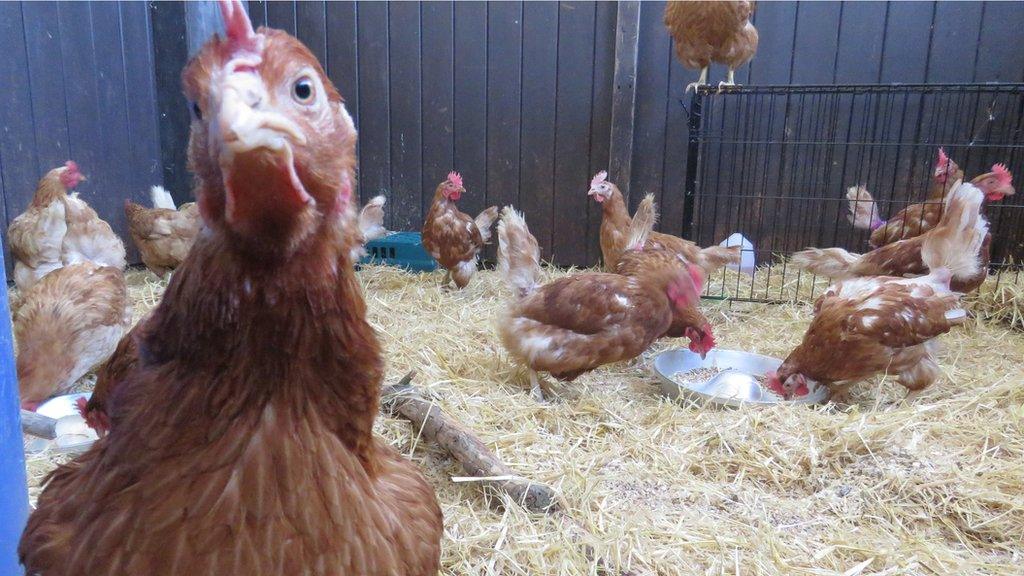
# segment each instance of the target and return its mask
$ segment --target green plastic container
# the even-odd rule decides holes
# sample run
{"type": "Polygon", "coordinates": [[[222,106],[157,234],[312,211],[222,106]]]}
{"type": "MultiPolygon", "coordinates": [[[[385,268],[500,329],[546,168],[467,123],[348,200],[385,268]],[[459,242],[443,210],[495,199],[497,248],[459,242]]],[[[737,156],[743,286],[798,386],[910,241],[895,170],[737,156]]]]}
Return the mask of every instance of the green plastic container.
{"type": "Polygon", "coordinates": [[[360,260],[359,264],[380,264],[400,267],[412,271],[420,271],[427,272],[436,270],[438,263],[427,253],[422,244],[421,234],[417,232],[396,232],[366,244],[367,255],[360,260]]]}

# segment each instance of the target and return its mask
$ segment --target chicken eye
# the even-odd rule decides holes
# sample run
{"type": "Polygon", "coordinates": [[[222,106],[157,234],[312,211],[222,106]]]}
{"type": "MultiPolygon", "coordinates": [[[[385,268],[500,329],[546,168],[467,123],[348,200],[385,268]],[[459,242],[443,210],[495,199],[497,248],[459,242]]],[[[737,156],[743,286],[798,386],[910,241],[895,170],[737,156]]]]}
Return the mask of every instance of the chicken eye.
{"type": "Polygon", "coordinates": [[[190,105],[190,111],[193,117],[197,120],[202,120],[202,113],[198,103],[192,102],[190,105]]]}
{"type": "Polygon", "coordinates": [[[307,103],[312,100],[314,89],[312,81],[308,77],[303,77],[295,82],[293,86],[293,94],[297,101],[301,103],[307,103]]]}

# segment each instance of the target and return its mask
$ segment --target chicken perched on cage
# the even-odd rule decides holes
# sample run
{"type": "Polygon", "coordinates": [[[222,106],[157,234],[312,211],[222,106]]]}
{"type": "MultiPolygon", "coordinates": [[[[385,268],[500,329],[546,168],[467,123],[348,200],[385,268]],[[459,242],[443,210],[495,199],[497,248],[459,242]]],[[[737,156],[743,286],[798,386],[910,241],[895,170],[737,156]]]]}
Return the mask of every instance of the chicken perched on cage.
{"type": "MultiPolygon", "coordinates": [[[[942,209],[955,182],[963,180],[963,170],[939,148],[938,154],[927,199],[924,203],[913,204],[903,209],[887,221],[880,219],[876,203],[865,186],[850,187],[847,193],[850,211],[848,218],[855,228],[873,231],[868,242],[875,248],[923,234],[936,225],[941,217],[942,209]]],[[[994,164],[991,171],[972,178],[971,183],[983,190],[985,201],[998,201],[1015,193],[1012,183],[1012,173],[1002,164],[994,164]]]]}
{"type": "Polygon", "coordinates": [[[456,172],[451,172],[446,179],[437,186],[431,207],[426,217],[422,230],[422,240],[424,248],[447,271],[443,284],[447,285],[453,280],[458,288],[464,288],[476,272],[479,254],[491,236],[491,228],[498,215],[498,209],[494,206],[488,208],[474,218],[458,210],[456,203],[465,191],[461,175],[456,172]]]}
{"type": "MultiPolygon", "coordinates": [[[[602,205],[602,220],[600,228],[600,241],[603,260],[605,269],[614,273],[619,259],[626,249],[632,219],[629,214],[624,198],[619,188],[607,178],[607,171],[601,171],[592,178],[588,195],[602,205]]],[[[681,255],[686,261],[701,267],[705,275],[710,275],[728,263],[739,263],[741,258],[741,246],[722,247],[714,246],[702,249],[695,243],[672,235],[651,231],[644,248],[661,248],[681,255]]]]}
{"type": "Polygon", "coordinates": [[[32,201],[26,211],[13,220],[8,231],[10,249],[15,259],[14,280],[20,291],[26,291],[48,273],[68,264],[87,261],[122,269],[126,266],[126,252],[123,244],[106,222],[102,220],[88,204],[71,191],[85,179],[75,162],[69,160],[65,165],[51,170],[40,179],[32,201]]]}
{"type": "Polygon", "coordinates": [[[671,0],[665,4],[664,23],[675,42],[675,50],[678,60],[687,68],[701,71],[699,79],[687,86],[686,91],[707,83],[708,68],[713,61],[728,66],[728,77],[720,85],[734,85],[734,71],[752,59],[758,48],[758,31],[750,21],[756,2],[743,0],[735,1],[671,0]]]}
{"type": "Polygon", "coordinates": [[[198,207],[195,203],[186,203],[177,208],[171,195],[161,186],[152,186],[151,191],[152,209],[129,201],[125,201],[125,211],[131,236],[137,247],[143,262],[151,271],[161,278],[168,272],[177,268],[186,256],[200,230],[201,222],[198,207]]]}
{"type": "MultiPolygon", "coordinates": [[[[646,275],[659,275],[670,269],[686,270],[687,262],[679,253],[660,247],[653,247],[640,250],[626,250],[618,261],[614,272],[630,277],[640,277],[646,275]]],[[[664,336],[675,338],[684,337],[689,338],[689,349],[704,358],[709,351],[715,347],[716,343],[710,323],[695,301],[692,305],[682,308],[673,308],[672,313],[672,323],[664,336]]],[[[654,222],[657,217],[653,194],[648,194],[638,207],[634,219],[645,219],[654,222]]]]}
{"type": "Polygon", "coordinates": [[[107,360],[131,322],[131,313],[124,274],[121,269],[87,262],[82,262],[62,267],[48,274],[23,295],[23,300],[13,318],[13,328],[18,347],[16,362],[22,408],[33,410],[44,400],[55,394],[66,392],[92,368],[107,360]]]}
{"type": "Polygon", "coordinates": [[[983,267],[978,251],[987,233],[987,224],[977,212],[983,193],[968,183],[955,188],[947,213],[940,225],[921,237],[920,256],[929,271],[927,275],[913,278],[874,276],[844,280],[830,287],[815,303],[815,316],[801,343],[769,379],[768,388],[787,397],[806,395],[812,382],[829,386],[835,397],[843,397],[849,384],[883,372],[897,375],[899,383],[914,393],[933,383],[939,372],[933,339],[966,321],[967,314],[959,305],[960,294],[949,284],[957,275],[970,276],[983,267]]]}
{"type": "MultiPolygon", "coordinates": [[[[498,269],[517,295],[498,322],[498,332],[503,345],[515,359],[530,369],[532,393],[541,400],[545,389],[551,393],[551,387],[538,376],[537,372],[548,372],[557,380],[572,381],[580,375],[603,365],[637,357],[653,342],[667,332],[673,321],[673,313],[690,308],[698,298],[703,279],[698,266],[656,268],[637,276],[603,273],[586,273],[565,277],[540,285],[539,249],[522,216],[511,207],[505,207],[498,228],[498,269]]],[[[633,226],[634,234],[629,249],[641,249],[654,221],[643,222],[638,218],[633,226]]]]}
{"type": "Polygon", "coordinates": [[[172,278],[161,302],[137,333],[138,362],[116,387],[112,430],[87,452],[51,474],[22,537],[18,553],[29,574],[345,574],[433,576],[439,569],[442,516],[434,492],[417,468],[374,434],[384,359],[349,259],[350,237],[359,234],[352,202],[356,132],[341,97],[309,49],[285,32],[264,28],[254,32],[240,2],[222,5],[227,37],[215,36],[194,56],[183,73],[186,97],[200,110],[190,129],[189,162],[196,172],[198,201],[206,229],[172,278]]]}
{"type": "Polygon", "coordinates": [[[960,251],[968,251],[972,257],[976,257],[979,265],[959,267],[952,270],[951,286],[954,291],[966,293],[977,289],[985,280],[990,259],[991,236],[988,232],[988,222],[980,213],[981,205],[985,197],[983,192],[973,184],[956,182],[952,193],[948,196],[945,211],[937,225],[919,236],[885,245],[862,255],[853,254],[841,248],[809,249],[794,254],[789,261],[796,267],[820,275],[836,279],[871,276],[920,276],[928,273],[930,268],[924,256],[924,248],[930,238],[977,239],[978,243],[950,248],[960,251]],[[968,236],[951,232],[963,226],[969,220],[980,233],[968,236]]]}

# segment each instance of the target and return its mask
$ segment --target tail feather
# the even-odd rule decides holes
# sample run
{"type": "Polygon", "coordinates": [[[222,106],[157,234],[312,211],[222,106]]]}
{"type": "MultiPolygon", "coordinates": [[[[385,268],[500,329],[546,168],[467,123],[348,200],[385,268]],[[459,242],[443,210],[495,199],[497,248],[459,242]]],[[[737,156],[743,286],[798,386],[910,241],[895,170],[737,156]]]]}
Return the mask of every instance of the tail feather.
{"type": "Polygon", "coordinates": [[[658,215],[654,200],[654,194],[647,194],[638,207],[632,219],[628,232],[628,240],[626,246],[626,250],[641,250],[646,243],[657,221],[658,215]]]}
{"type": "Polygon", "coordinates": [[[531,234],[521,213],[507,205],[502,211],[501,218],[497,228],[498,234],[497,265],[498,271],[515,291],[518,297],[522,297],[532,292],[539,286],[540,266],[540,253],[537,241],[531,234]]]}
{"type": "Polygon", "coordinates": [[[159,185],[151,186],[150,192],[152,204],[154,208],[163,208],[172,210],[176,210],[176,205],[170,193],[166,189],[159,185]]]}
{"type": "Polygon", "coordinates": [[[384,206],[386,203],[386,198],[382,195],[373,198],[363,206],[359,214],[359,227],[365,242],[380,238],[387,234],[387,230],[384,226],[384,206]]]}
{"type": "Polygon", "coordinates": [[[984,196],[980,189],[969,183],[955,185],[948,199],[946,210],[937,226],[926,234],[922,242],[921,253],[922,262],[933,272],[946,268],[953,276],[961,278],[976,275],[982,268],[981,247],[988,232],[989,224],[985,218],[981,216],[980,211],[984,196]]]}
{"type": "Polygon", "coordinates": [[[477,227],[478,228],[485,243],[489,242],[492,234],[491,228],[493,224],[498,217],[499,212],[497,206],[491,206],[479,214],[474,220],[477,227]]]}
{"type": "Polygon", "coordinates": [[[728,247],[718,246],[711,246],[700,250],[698,258],[696,263],[709,275],[728,264],[740,264],[742,255],[742,246],[737,246],[728,247]]]}
{"type": "Polygon", "coordinates": [[[797,268],[808,271],[814,274],[839,279],[850,277],[854,275],[851,271],[852,266],[858,262],[861,256],[839,248],[830,248],[824,249],[811,248],[793,254],[789,262],[797,268]]]}
{"type": "Polygon", "coordinates": [[[849,187],[846,196],[849,203],[849,210],[848,219],[856,229],[872,230],[882,223],[878,212],[877,205],[864,185],[849,187]]]}

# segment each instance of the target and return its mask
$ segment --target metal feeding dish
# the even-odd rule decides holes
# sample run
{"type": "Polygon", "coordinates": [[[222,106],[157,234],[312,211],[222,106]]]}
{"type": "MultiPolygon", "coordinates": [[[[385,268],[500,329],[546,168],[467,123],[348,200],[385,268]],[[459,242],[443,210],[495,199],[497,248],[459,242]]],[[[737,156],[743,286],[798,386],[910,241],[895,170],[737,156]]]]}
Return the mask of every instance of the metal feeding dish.
{"type": "Polygon", "coordinates": [[[698,403],[708,403],[734,407],[753,404],[774,404],[787,402],[803,404],[823,403],[829,397],[828,390],[823,386],[811,384],[811,390],[807,395],[788,401],[766,388],[762,387],[757,378],[780,367],[782,360],[757,354],[734,350],[712,349],[703,360],[700,355],[685,349],[673,349],[657,354],[651,368],[659,378],[662,393],[671,398],[681,398],[698,403]],[[707,378],[696,372],[702,369],[715,374],[707,378]]]}

